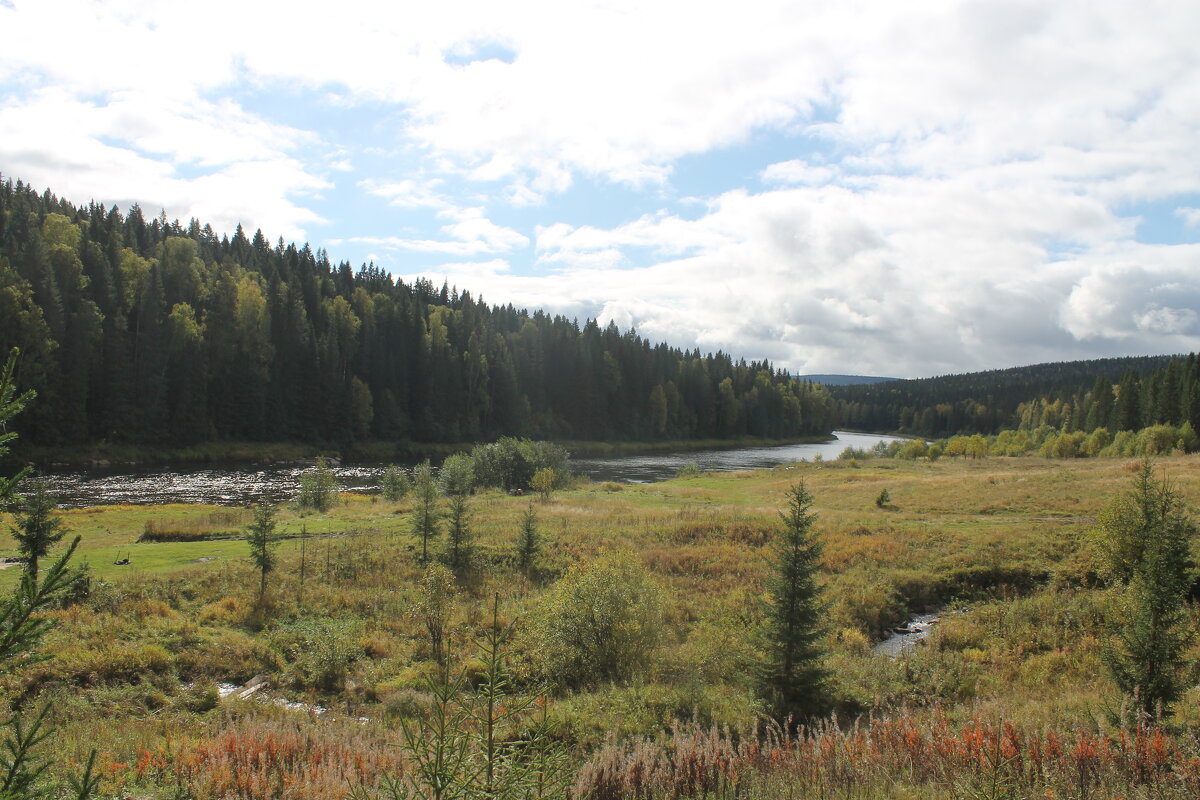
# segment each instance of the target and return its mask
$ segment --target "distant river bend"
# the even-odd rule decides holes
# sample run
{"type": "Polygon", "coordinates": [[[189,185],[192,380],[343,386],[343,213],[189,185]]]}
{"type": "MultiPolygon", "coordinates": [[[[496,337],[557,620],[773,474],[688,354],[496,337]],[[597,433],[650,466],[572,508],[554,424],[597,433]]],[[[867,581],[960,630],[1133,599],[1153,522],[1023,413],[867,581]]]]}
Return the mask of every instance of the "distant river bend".
{"type": "MultiPolygon", "coordinates": [[[[53,473],[47,477],[61,507],[82,507],[116,504],[206,503],[236,507],[264,501],[275,503],[292,500],[299,491],[299,476],[307,467],[292,465],[242,465],[213,468],[174,470],[165,468],[122,471],[116,469],[53,473]]],[[[701,470],[726,471],[768,468],[797,460],[834,459],[848,446],[869,450],[879,441],[891,442],[895,437],[876,435],[835,432],[836,439],[829,442],[689,452],[671,452],[649,455],[573,460],[573,471],[594,480],[645,483],[673,477],[684,464],[695,463],[701,470]]],[[[341,491],[372,493],[377,492],[382,466],[344,466],[333,468],[341,491]]]]}

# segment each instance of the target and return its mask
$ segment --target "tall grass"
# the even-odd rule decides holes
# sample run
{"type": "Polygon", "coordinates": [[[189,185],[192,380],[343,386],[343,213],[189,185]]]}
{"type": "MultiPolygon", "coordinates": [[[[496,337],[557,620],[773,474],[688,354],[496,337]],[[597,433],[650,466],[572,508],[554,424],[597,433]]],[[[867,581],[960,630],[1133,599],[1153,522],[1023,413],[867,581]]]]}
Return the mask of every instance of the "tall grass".
{"type": "Polygon", "coordinates": [[[790,733],[775,725],[754,736],[735,736],[718,729],[676,725],[664,741],[643,740],[630,744],[612,743],[600,749],[580,769],[571,795],[577,800],[680,800],[684,798],[838,798],[853,800],[891,797],[1004,798],[1011,800],[1059,798],[1149,798],[1171,800],[1200,797],[1200,748],[1194,740],[1173,738],[1150,722],[1106,735],[1080,728],[1022,730],[1007,722],[975,718],[956,728],[937,715],[922,724],[898,715],[840,727],[833,719],[790,733]]]}

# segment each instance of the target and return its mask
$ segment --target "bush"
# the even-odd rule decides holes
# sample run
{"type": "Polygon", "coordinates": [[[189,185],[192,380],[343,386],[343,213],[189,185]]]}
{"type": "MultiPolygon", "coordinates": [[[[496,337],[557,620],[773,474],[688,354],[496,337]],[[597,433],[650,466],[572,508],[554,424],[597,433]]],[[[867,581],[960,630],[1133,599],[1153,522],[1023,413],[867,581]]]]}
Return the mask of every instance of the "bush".
{"type": "Polygon", "coordinates": [[[572,687],[629,679],[647,668],[661,637],[664,598],[660,588],[640,561],[627,554],[608,554],[587,565],[576,565],[550,590],[534,613],[527,632],[539,670],[544,677],[572,687]]]}
{"type": "Polygon", "coordinates": [[[905,460],[912,460],[925,457],[928,449],[926,444],[922,439],[907,441],[897,452],[896,457],[905,460]]]}
{"type": "Polygon", "coordinates": [[[530,482],[531,488],[539,493],[542,497],[543,501],[548,501],[555,486],[557,481],[557,477],[553,469],[548,468],[544,468],[537,471],[533,476],[530,482]]]}
{"type": "Polygon", "coordinates": [[[554,443],[504,437],[494,443],[478,445],[471,452],[475,481],[475,485],[483,487],[498,487],[508,491],[530,488],[530,482],[537,471],[544,469],[553,470],[556,476],[555,489],[566,485],[570,475],[569,455],[565,449],[554,443]]]}
{"type": "Polygon", "coordinates": [[[1175,447],[1180,438],[1177,429],[1169,425],[1156,425],[1142,429],[1137,435],[1135,455],[1144,456],[1151,456],[1169,454],[1175,447]]]}
{"type": "Polygon", "coordinates": [[[297,503],[300,509],[309,509],[321,512],[327,511],[332,505],[335,499],[336,487],[336,480],[332,470],[324,458],[318,458],[315,467],[302,473],[299,480],[300,488],[297,503]]]}
{"type": "Polygon", "coordinates": [[[297,688],[315,688],[322,691],[339,691],[351,665],[365,655],[359,640],[361,625],[354,621],[330,618],[305,619],[277,629],[271,637],[272,643],[284,656],[290,681],[297,688]]]}
{"type": "Polygon", "coordinates": [[[687,462],[680,467],[676,472],[676,477],[681,478],[693,478],[698,476],[702,473],[699,467],[695,462],[687,462]]]}
{"type": "Polygon", "coordinates": [[[394,465],[388,467],[381,478],[381,493],[384,499],[391,502],[395,502],[403,499],[411,489],[411,482],[407,474],[400,468],[394,465]]]}
{"type": "Polygon", "coordinates": [[[462,453],[449,456],[445,459],[438,473],[438,481],[441,492],[448,496],[458,496],[470,494],[473,490],[475,485],[474,464],[471,456],[462,453]]]}

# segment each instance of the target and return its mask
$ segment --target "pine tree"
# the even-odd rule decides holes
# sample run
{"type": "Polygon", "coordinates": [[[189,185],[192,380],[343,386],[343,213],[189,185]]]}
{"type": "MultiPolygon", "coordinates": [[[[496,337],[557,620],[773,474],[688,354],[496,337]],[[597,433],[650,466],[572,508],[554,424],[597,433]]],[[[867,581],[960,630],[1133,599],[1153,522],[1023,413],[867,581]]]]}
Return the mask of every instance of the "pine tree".
{"type": "Polygon", "coordinates": [[[1185,604],[1192,582],[1191,543],[1196,527],[1183,509],[1181,500],[1170,486],[1155,479],[1151,462],[1146,459],[1130,493],[1107,510],[1101,520],[1101,547],[1109,562],[1109,573],[1126,587],[1122,601],[1124,612],[1112,646],[1104,654],[1105,663],[1120,688],[1135,697],[1140,709],[1147,714],[1176,699],[1180,691],[1178,668],[1193,632],[1186,628],[1185,604]]]}
{"type": "Polygon", "coordinates": [[[821,712],[827,705],[825,686],[828,673],[823,663],[824,654],[820,645],[827,604],[822,600],[817,578],[822,546],[812,529],[816,517],[812,510],[813,499],[802,481],[787,492],[787,508],[781,514],[783,526],[772,546],[771,562],[772,572],[767,584],[768,600],[766,611],[766,656],[762,677],[762,693],[779,720],[807,717],[821,712]]]}
{"type": "Polygon", "coordinates": [[[62,539],[65,533],[61,520],[52,515],[57,505],[49,492],[47,484],[40,480],[32,483],[33,491],[24,498],[19,512],[16,516],[17,526],[10,529],[13,537],[17,542],[18,551],[26,560],[26,571],[35,582],[37,580],[39,559],[47,555],[51,547],[62,539]]]}

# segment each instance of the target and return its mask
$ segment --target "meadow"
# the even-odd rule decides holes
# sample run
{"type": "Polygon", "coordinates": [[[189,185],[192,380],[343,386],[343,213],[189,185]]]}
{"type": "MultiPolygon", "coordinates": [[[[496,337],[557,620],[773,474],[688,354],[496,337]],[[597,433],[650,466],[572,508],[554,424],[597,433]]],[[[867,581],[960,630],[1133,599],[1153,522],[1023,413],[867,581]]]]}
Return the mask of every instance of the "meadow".
{"type": "MultiPolygon", "coordinates": [[[[46,744],[69,766],[97,748],[106,798],[335,798],[372,790],[385,775],[412,774],[420,765],[405,735],[439,715],[438,674],[463,675],[453,706],[467,707],[489,681],[479,642],[495,624],[513,626],[504,647],[507,702],[538,701],[502,725],[505,742],[552,742],[560,781],[575,797],[1084,798],[1182,798],[1200,795],[1200,647],[1185,654],[1185,696],[1159,719],[1138,719],[1107,675],[1101,653],[1123,618],[1117,593],[1103,584],[1092,530],[1103,508],[1130,488],[1139,463],[1121,459],[945,458],[934,462],[880,459],[796,464],[755,472],[706,473],[653,484],[579,483],[543,499],[488,490],[469,498],[473,558],[448,581],[426,569],[410,529],[414,501],[345,494],[326,514],[279,507],[277,561],[263,598],[244,537],[251,511],[198,505],[96,507],[58,512],[68,530],[82,537],[76,560],[89,564],[89,589],[50,615],[58,624],[42,644],[50,658],[2,677],[4,693],[29,706],[52,699],[56,735],[46,744]],[[787,490],[801,480],[813,494],[824,549],[821,577],[829,607],[825,635],[832,716],[799,729],[771,727],[754,685],[768,552],[787,490]],[[620,663],[590,665],[563,650],[555,624],[607,592],[624,598],[620,663]],[[944,611],[928,643],[894,660],[871,652],[871,645],[915,612],[944,611]],[[543,544],[534,565],[521,569],[514,554],[523,519],[532,508],[543,544]],[[242,699],[216,687],[241,684],[265,675],[268,687],[242,699]]],[[[1200,456],[1160,458],[1156,467],[1187,501],[1200,497],[1200,456]]],[[[0,571],[0,584],[11,587],[19,567],[0,571]]]]}

